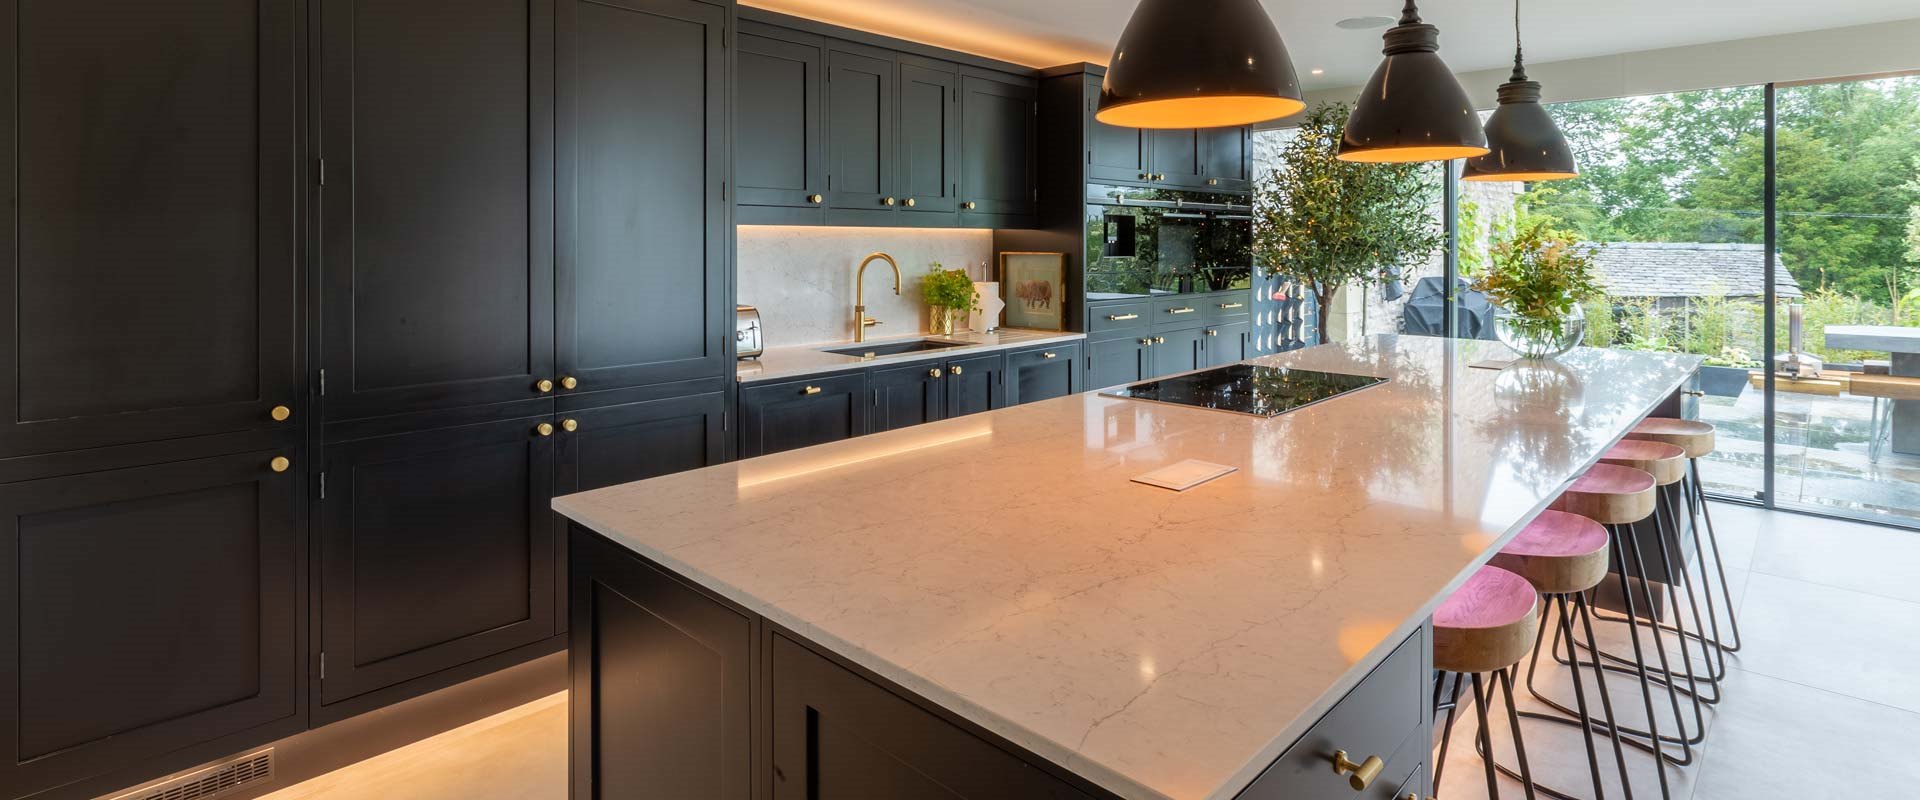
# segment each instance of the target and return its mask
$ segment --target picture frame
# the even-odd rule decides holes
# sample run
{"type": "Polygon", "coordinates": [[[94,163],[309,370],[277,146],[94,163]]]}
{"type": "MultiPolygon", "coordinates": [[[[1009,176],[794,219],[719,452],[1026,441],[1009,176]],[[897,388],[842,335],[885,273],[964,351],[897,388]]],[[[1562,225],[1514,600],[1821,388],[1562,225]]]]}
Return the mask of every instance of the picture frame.
{"type": "Polygon", "coordinates": [[[1066,254],[1058,252],[1010,252],[999,253],[999,280],[1005,307],[1003,324],[1008,327],[1053,331],[1064,331],[1066,294],[1064,282],[1066,254]]]}

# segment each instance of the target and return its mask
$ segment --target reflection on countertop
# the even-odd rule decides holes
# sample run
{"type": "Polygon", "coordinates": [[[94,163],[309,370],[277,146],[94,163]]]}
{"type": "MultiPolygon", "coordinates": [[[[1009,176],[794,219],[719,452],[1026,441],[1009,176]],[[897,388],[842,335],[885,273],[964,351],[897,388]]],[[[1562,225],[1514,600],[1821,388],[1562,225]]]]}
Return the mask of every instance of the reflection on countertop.
{"type": "Polygon", "coordinates": [[[1085,339],[1084,333],[1003,328],[991,333],[961,332],[947,336],[925,334],[879,339],[871,338],[862,343],[846,342],[770,348],[757,358],[738,362],[736,374],[738,382],[749,383],[788,377],[858,369],[879,365],[900,364],[978,354],[1024,346],[1085,339]],[[957,346],[868,358],[834,353],[829,351],[859,347],[884,348],[888,345],[921,340],[957,343],[957,346]]]}

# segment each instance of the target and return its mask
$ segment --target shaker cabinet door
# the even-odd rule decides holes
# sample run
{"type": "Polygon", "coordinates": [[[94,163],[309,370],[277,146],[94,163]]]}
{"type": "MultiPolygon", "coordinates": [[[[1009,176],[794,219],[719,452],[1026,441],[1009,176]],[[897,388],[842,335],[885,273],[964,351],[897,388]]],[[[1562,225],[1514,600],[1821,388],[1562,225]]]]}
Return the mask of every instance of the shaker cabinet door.
{"type": "Polygon", "coordinates": [[[1191,129],[1162,129],[1149,131],[1146,136],[1149,143],[1152,170],[1158,177],[1154,183],[1179,188],[1204,188],[1204,164],[1202,160],[1202,142],[1199,131],[1191,129]]]}
{"type": "Polygon", "coordinates": [[[940,420],[946,416],[946,369],[938,362],[926,362],[921,364],[873,370],[868,379],[868,390],[872,398],[868,432],[877,433],[940,420]]]}
{"type": "Polygon", "coordinates": [[[1208,191],[1225,192],[1245,192],[1250,190],[1249,160],[1250,154],[1249,129],[1242,127],[1202,129],[1200,133],[1204,161],[1205,187],[1208,191]]]}
{"type": "Polygon", "coordinates": [[[1149,177],[1150,155],[1147,149],[1149,134],[1146,130],[1108,125],[1092,120],[1100,95],[1100,82],[1092,81],[1087,86],[1085,111],[1089,124],[1088,174],[1092,180],[1105,183],[1114,182],[1132,184],[1146,183],[1149,177]]]}
{"type": "Polygon", "coordinates": [[[1155,344],[1152,348],[1153,366],[1150,378],[1197,370],[1205,363],[1203,352],[1205,335],[1204,329],[1192,328],[1183,330],[1156,332],[1155,344]]]}
{"type": "Polygon", "coordinates": [[[325,160],[321,209],[323,365],[327,371],[323,413],[328,421],[539,397],[538,381],[552,378],[554,349],[553,0],[321,0],[318,18],[319,149],[325,160]]]}
{"type": "Polygon", "coordinates": [[[1006,361],[1003,353],[952,360],[946,369],[946,417],[953,418],[1001,408],[1006,405],[1006,361]]]}
{"type": "Polygon", "coordinates": [[[1080,367],[1081,342],[1069,342],[1013,352],[1008,354],[1007,404],[1016,405],[1065,396],[1083,391],[1083,377],[1080,367]]]}
{"type": "Polygon", "coordinates": [[[953,212],[960,206],[955,194],[960,191],[961,132],[960,78],[949,66],[927,61],[899,64],[899,141],[898,164],[900,204],[903,211],[918,213],[953,212]]]}
{"type": "Polygon", "coordinates": [[[4,215],[0,220],[0,449],[0,458],[277,427],[269,411],[276,405],[298,406],[298,199],[310,167],[298,155],[300,4],[291,0],[97,0],[85,2],[0,0],[0,165],[4,215]]]}
{"type": "Polygon", "coordinates": [[[1113,339],[1086,343],[1087,353],[1087,386],[1092,389],[1102,389],[1141,381],[1149,377],[1153,350],[1147,337],[1113,339]]]}
{"type": "Polygon", "coordinates": [[[892,53],[887,51],[857,52],[832,48],[828,53],[827,121],[828,179],[828,202],[831,208],[859,212],[881,224],[898,205],[895,169],[897,120],[895,83],[896,71],[892,53]]]}
{"type": "Polygon", "coordinates": [[[751,384],[741,387],[739,394],[741,439],[738,456],[747,458],[862,436],[868,431],[868,414],[871,404],[866,389],[866,375],[862,372],[848,372],[784,382],[751,384]]]}
{"type": "Polygon", "coordinates": [[[563,0],[560,9],[560,231],[556,309],[559,392],[604,390],[731,374],[728,349],[733,313],[727,297],[727,241],[731,234],[721,188],[727,172],[725,9],[698,0],[563,0]]]}
{"type": "Polygon", "coordinates": [[[963,79],[962,110],[964,122],[961,193],[963,215],[1031,215],[1035,209],[1034,152],[1036,128],[1036,92],[1032,86],[968,76],[963,79]]]}
{"type": "Polygon", "coordinates": [[[1252,329],[1251,322],[1238,322],[1219,325],[1207,329],[1208,335],[1204,341],[1205,361],[1207,366],[1223,366],[1244,360],[1252,355],[1249,351],[1252,329]]]}
{"type": "Polygon", "coordinates": [[[304,560],[298,499],[306,476],[295,452],[271,450],[0,485],[0,673],[0,784],[3,797],[19,797],[124,768],[186,747],[296,717],[300,676],[307,664],[298,634],[303,622],[299,590],[304,560]],[[272,470],[276,456],[297,459],[286,472],[272,470]]]}
{"type": "Polygon", "coordinates": [[[736,198],[739,205],[819,208],[813,197],[825,194],[826,168],[822,133],[823,49],[818,43],[806,44],[742,32],[738,37],[735,144],[736,148],[736,198]]]}

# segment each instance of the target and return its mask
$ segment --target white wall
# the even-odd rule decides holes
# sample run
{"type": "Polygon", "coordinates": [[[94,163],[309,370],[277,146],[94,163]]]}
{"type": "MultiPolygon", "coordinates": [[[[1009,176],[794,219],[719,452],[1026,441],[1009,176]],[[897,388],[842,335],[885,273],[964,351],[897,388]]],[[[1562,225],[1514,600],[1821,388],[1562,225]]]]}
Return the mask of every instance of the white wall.
{"type": "Polygon", "coordinates": [[[918,283],[934,261],[949,269],[972,268],[977,276],[991,274],[980,269],[993,258],[992,231],[976,230],[760,226],[738,227],[738,302],[758,306],[768,347],[850,341],[853,337],[854,278],[860,261],[871,252],[884,252],[896,258],[902,274],[901,295],[893,295],[893,277],[885,262],[876,261],[867,271],[865,296],[869,315],[884,324],[868,330],[871,337],[884,337],[923,333],[927,328],[927,316],[918,283]]]}

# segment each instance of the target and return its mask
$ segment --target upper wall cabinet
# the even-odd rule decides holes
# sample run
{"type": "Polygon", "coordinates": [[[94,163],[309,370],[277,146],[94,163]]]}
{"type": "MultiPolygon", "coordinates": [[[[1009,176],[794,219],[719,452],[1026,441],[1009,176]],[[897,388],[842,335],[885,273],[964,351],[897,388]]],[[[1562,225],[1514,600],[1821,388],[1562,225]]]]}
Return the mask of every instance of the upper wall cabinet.
{"type": "Polygon", "coordinates": [[[1085,110],[1088,122],[1088,178],[1096,182],[1221,192],[1247,192],[1250,187],[1250,145],[1248,128],[1149,130],[1116,127],[1097,122],[1092,117],[1101,91],[1098,79],[1089,79],[1085,89],[1085,110]]]}
{"type": "Polygon", "coordinates": [[[922,214],[938,212],[951,213],[959,208],[958,199],[962,136],[961,129],[960,77],[951,66],[900,56],[899,73],[899,145],[898,159],[900,204],[904,211],[922,214]]]}
{"type": "Polygon", "coordinates": [[[559,392],[582,392],[716,376],[731,372],[726,346],[733,312],[726,299],[728,216],[722,193],[727,164],[725,8],[694,0],[563,0],[559,17],[561,52],[559,211],[563,234],[559,241],[556,316],[559,392]]]}
{"type": "Polygon", "coordinates": [[[743,21],[738,39],[736,116],[738,121],[735,129],[737,201],[741,206],[814,210],[812,220],[802,215],[793,221],[818,221],[826,189],[826,155],[822,133],[823,51],[820,39],[795,32],[766,30],[755,23],[743,21]],[[787,35],[790,39],[749,32],[756,30],[787,35]]]}
{"type": "Polygon", "coordinates": [[[300,4],[291,0],[103,0],[88,3],[0,1],[0,37],[8,54],[0,63],[0,177],[7,184],[0,244],[0,450],[3,457],[278,427],[270,411],[276,405],[298,408],[296,275],[299,261],[297,203],[306,166],[298,156],[300,4]]]}
{"type": "Polygon", "coordinates": [[[539,397],[539,381],[551,378],[554,358],[553,0],[471,0],[455,4],[417,0],[325,0],[319,26],[320,146],[325,162],[321,226],[325,418],[334,420],[539,397]]]}
{"type": "Polygon", "coordinates": [[[1204,159],[1203,182],[1208,190],[1230,192],[1246,192],[1251,190],[1251,148],[1249,129],[1236,127],[1199,130],[1200,155],[1204,159]]]}
{"type": "Polygon", "coordinates": [[[962,112],[964,121],[961,208],[966,222],[987,221],[996,216],[1024,216],[1034,213],[1036,109],[1036,94],[1034,86],[993,80],[969,75],[963,79],[962,112]]]}
{"type": "Polygon", "coordinates": [[[827,200],[831,208],[868,216],[889,213],[898,205],[895,170],[896,97],[895,92],[896,67],[892,53],[867,49],[851,50],[852,45],[836,45],[828,51],[828,72],[826,133],[829,171],[827,200]]]}

